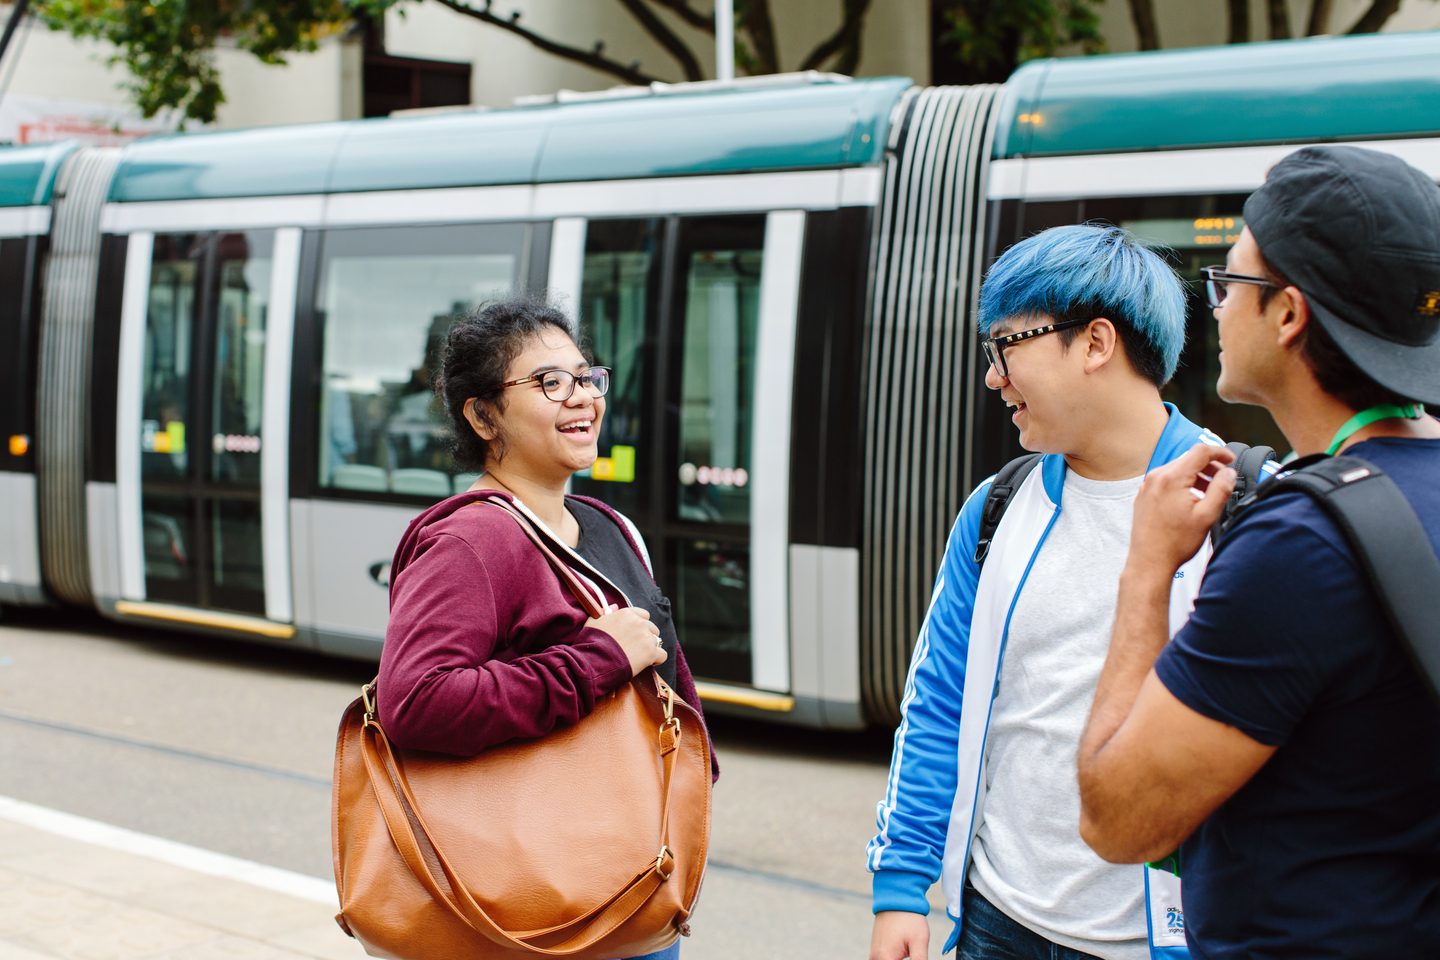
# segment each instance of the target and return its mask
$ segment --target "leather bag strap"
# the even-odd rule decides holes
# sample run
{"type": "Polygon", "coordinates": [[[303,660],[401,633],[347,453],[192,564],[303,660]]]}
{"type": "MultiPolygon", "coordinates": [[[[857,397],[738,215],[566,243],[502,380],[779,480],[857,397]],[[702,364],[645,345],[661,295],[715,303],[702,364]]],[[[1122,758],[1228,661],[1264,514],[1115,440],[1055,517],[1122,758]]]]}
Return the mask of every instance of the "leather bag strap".
{"type": "Polygon", "coordinates": [[[546,543],[528,520],[506,500],[498,497],[493,497],[480,502],[498,507],[510,516],[547,559],[557,575],[575,596],[590,617],[597,618],[604,616],[605,612],[592,593],[580,579],[571,566],[558,556],[552,548],[546,543]]]}
{"type": "MultiPolygon", "coordinates": [[[[397,852],[426,891],[472,929],[496,943],[550,956],[566,956],[586,949],[606,937],[637,912],[672,872],[674,861],[668,846],[673,777],[681,734],[680,720],[673,713],[674,693],[655,676],[656,690],[665,702],[665,720],[658,732],[658,749],[662,764],[661,846],[655,859],[611,896],[581,916],[548,928],[518,931],[505,930],[476,902],[442,851],[436,845],[394,751],[374,715],[366,713],[362,727],[362,755],[369,780],[397,852]],[[567,935],[573,935],[549,948],[536,945],[536,940],[567,935]]],[[[595,597],[570,567],[545,543],[526,518],[500,497],[484,501],[503,509],[531,539],[591,618],[605,615],[595,597]]]]}

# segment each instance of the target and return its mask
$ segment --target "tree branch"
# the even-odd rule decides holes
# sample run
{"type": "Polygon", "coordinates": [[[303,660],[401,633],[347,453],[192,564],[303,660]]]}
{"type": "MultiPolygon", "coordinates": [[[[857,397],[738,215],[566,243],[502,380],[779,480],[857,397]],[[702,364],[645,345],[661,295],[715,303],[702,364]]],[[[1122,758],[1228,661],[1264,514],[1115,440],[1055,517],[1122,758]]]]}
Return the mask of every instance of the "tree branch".
{"type": "Polygon", "coordinates": [[[660,79],[638,70],[638,66],[628,66],[604,56],[599,52],[599,44],[595,50],[587,50],[558,43],[519,25],[518,17],[506,18],[493,14],[487,9],[478,9],[456,0],[435,0],[438,4],[461,14],[508,31],[519,36],[538,48],[554,55],[580,63],[634,85],[645,85],[660,79]]]}
{"type": "Polygon", "coordinates": [[[1306,29],[1306,36],[1322,35],[1328,32],[1328,26],[1334,0],[1313,0],[1311,9],[1306,29]]]}
{"type": "Polygon", "coordinates": [[[1372,4],[1361,17],[1346,33],[1351,34],[1361,34],[1378,32],[1381,26],[1395,14],[1400,6],[1401,0],[1373,0],[1372,4]]]}
{"type": "Polygon", "coordinates": [[[695,55],[685,43],[657,17],[653,11],[641,0],[618,0],[621,4],[644,29],[676,60],[687,80],[698,81],[704,77],[695,55]]]}
{"type": "Polygon", "coordinates": [[[804,60],[800,66],[801,70],[820,69],[824,62],[837,54],[841,55],[835,66],[835,71],[846,74],[853,74],[858,63],[864,18],[872,0],[845,0],[842,23],[835,33],[818,45],[804,60]]]}
{"type": "Polygon", "coordinates": [[[1155,50],[1159,48],[1160,44],[1155,12],[1152,0],[1129,0],[1129,6],[1132,19],[1137,35],[1138,46],[1139,50],[1155,50]]]}
{"type": "Polygon", "coordinates": [[[1250,26],[1248,0],[1228,0],[1227,7],[1229,26],[1229,36],[1227,42],[1233,44],[1246,43],[1250,41],[1250,26]]]}
{"type": "Polygon", "coordinates": [[[754,52],[757,68],[755,72],[761,74],[771,74],[779,72],[779,61],[775,40],[773,20],[769,9],[769,0],[750,0],[743,6],[743,13],[737,10],[737,19],[743,22],[745,31],[749,34],[754,46],[754,52]]]}
{"type": "Polygon", "coordinates": [[[1292,34],[1285,0],[1267,0],[1267,9],[1270,38],[1276,40],[1291,38],[1292,34]]]}
{"type": "Polygon", "coordinates": [[[684,0],[652,0],[657,6],[671,11],[681,18],[687,24],[697,29],[713,34],[715,30],[713,14],[707,15],[693,8],[684,0]]]}

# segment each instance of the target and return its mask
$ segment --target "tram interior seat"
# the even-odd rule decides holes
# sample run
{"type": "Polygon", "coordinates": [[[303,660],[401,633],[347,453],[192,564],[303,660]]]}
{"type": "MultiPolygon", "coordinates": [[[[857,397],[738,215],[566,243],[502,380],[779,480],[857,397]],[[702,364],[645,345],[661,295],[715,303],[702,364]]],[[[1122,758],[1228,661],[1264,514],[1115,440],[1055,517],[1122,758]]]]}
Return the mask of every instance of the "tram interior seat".
{"type": "Polygon", "coordinates": [[[390,489],[396,493],[427,496],[446,497],[452,494],[451,477],[440,471],[421,468],[399,468],[392,471],[390,478],[390,489]]]}
{"type": "Polygon", "coordinates": [[[389,488],[387,473],[384,468],[372,465],[342,463],[334,466],[331,481],[333,488],[373,492],[386,492],[389,488]]]}

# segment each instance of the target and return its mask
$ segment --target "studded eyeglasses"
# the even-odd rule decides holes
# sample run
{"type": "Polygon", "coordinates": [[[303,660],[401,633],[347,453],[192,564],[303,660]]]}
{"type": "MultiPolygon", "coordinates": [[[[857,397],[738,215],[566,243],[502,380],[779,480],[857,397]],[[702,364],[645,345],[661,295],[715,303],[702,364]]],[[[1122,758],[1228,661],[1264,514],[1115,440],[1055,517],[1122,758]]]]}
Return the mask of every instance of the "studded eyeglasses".
{"type": "Polygon", "coordinates": [[[981,348],[990,364],[1002,378],[1008,378],[1009,374],[1004,355],[1005,348],[1017,343],[1054,332],[1090,323],[1093,318],[1065,320],[999,337],[984,338],[980,342],[981,348]]]}

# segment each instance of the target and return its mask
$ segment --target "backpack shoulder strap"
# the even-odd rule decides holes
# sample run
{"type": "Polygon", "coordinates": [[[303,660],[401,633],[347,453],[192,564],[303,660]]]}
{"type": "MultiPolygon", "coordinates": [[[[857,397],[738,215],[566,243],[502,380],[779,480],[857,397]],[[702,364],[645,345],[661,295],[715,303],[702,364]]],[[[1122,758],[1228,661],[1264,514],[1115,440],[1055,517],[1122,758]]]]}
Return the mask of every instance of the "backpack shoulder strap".
{"type": "Polygon", "coordinates": [[[1041,459],[1041,454],[1025,454],[1008,462],[996,475],[987,494],[982,511],[981,522],[974,559],[977,564],[983,564],[989,549],[992,538],[1008,506],[1010,498],[1041,459]]]}
{"type": "Polygon", "coordinates": [[[1258,490],[1265,464],[1277,457],[1272,447],[1262,445],[1252,446],[1239,442],[1230,442],[1225,446],[1237,456],[1233,466],[1237,474],[1236,486],[1226,503],[1221,515],[1213,526],[1211,534],[1212,544],[1218,545],[1226,529],[1230,526],[1245,500],[1258,490]]]}
{"type": "Polygon", "coordinates": [[[1299,489],[1313,498],[1342,531],[1371,583],[1389,623],[1401,639],[1433,695],[1440,701],[1440,634],[1434,626],[1440,619],[1440,561],[1424,528],[1404,494],[1378,466],[1355,456],[1320,457],[1282,478],[1262,486],[1257,498],[1267,497],[1282,489],[1299,489]]]}

